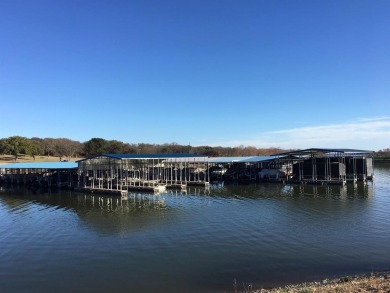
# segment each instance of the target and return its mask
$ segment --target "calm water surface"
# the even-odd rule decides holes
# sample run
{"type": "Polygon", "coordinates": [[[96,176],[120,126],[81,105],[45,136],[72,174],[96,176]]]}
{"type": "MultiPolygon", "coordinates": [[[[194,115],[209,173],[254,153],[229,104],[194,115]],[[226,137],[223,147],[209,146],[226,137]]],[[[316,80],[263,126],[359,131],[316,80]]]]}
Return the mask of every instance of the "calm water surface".
{"type": "Polygon", "coordinates": [[[375,168],[375,179],[373,183],[363,184],[349,184],[343,187],[335,186],[292,186],[277,184],[262,184],[242,186],[226,185],[214,185],[207,190],[200,188],[189,188],[186,194],[174,191],[159,195],[129,193],[129,200],[121,200],[114,197],[101,197],[69,192],[37,194],[21,190],[0,190],[0,292],[230,292],[234,292],[233,283],[235,279],[239,288],[244,283],[259,288],[350,274],[390,269],[390,164],[377,164],[375,168]]]}

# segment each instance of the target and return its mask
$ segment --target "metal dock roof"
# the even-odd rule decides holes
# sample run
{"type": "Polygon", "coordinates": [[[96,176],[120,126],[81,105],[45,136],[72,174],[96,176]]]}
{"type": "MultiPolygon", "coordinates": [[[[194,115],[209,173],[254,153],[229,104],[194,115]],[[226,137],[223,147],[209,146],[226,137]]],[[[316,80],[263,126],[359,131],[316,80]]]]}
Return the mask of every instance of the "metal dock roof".
{"type": "Polygon", "coordinates": [[[77,161],[78,162],[95,158],[100,157],[107,157],[115,159],[173,159],[178,158],[176,159],[185,158],[204,158],[208,156],[196,155],[198,154],[180,153],[173,153],[151,154],[145,154],[131,153],[129,154],[102,154],[93,156],[77,161]]]}
{"type": "Polygon", "coordinates": [[[298,155],[310,154],[317,153],[336,153],[353,155],[358,154],[370,154],[374,153],[374,151],[366,150],[350,149],[344,148],[346,149],[336,148],[308,148],[310,149],[305,149],[292,151],[273,155],[274,156],[298,155]]]}
{"type": "Polygon", "coordinates": [[[73,169],[77,168],[78,164],[75,162],[26,162],[24,163],[18,163],[0,164],[0,169],[62,169],[60,170],[67,169],[73,169]]]}
{"type": "Polygon", "coordinates": [[[247,156],[243,157],[219,157],[209,158],[208,161],[210,163],[251,163],[268,161],[275,160],[275,157],[269,156],[247,156]]]}

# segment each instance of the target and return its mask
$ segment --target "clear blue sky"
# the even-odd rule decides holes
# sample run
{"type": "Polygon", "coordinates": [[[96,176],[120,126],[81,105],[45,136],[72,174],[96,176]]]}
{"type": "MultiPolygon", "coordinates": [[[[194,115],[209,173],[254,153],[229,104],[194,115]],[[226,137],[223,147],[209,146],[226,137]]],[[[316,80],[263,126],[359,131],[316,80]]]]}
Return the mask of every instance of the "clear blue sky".
{"type": "Polygon", "coordinates": [[[377,150],[390,147],[390,1],[386,0],[283,0],[230,1],[226,0],[107,1],[59,0],[36,1],[0,0],[0,137],[19,135],[29,137],[63,137],[83,141],[96,137],[134,143],[150,143],[159,144],[175,142],[180,144],[224,146],[252,145],[258,147],[305,148],[314,147],[344,147],[377,150]]]}

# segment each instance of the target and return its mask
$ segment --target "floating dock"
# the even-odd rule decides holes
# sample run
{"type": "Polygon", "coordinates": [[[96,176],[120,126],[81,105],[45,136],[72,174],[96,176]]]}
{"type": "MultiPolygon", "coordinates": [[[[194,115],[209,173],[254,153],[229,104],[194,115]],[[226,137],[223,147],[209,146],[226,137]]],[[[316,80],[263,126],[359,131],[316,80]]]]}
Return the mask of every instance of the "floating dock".
{"type": "Polygon", "coordinates": [[[139,184],[141,185],[122,185],[122,189],[123,188],[129,191],[141,191],[159,193],[164,192],[166,189],[166,185],[146,185],[139,184]]]}
{"type": "Polygon", "coordinates": [[[76,190],[85,192],[90,193],[98,194],[111,195],[121,196],[123,197],[127,196],[128,192],[127,190],[106,189],[104,188],[91,188],[88,187],[84,188],[76,189],[76,190]]]}
{"type": "Polygon", "coordinates": [[[170,181],[169,180],[165,182],[167,190],[168,189],[182,189],[182,190],[187,188],[187,184],[186,182],[170,181]]]}

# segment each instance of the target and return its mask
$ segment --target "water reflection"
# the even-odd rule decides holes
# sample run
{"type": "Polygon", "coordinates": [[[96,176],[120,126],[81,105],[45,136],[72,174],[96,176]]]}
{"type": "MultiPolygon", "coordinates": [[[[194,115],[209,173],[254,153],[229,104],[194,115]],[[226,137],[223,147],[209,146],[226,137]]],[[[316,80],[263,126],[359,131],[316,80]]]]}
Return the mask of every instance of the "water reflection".
{"type": "Polygon", "coordinates": [[[225,198],[233,197],[234,198],[246,198],[250,199],[263,198],[278,197],[282,195],[285,185],[281,184],[268,183],[256,184],[241,185],[233,184],[224,184],[223,182],[216,184],[210,185],[208,194],[214,196],[225,198]]]}
{"type": "Polygon", "coordinates": [[[347,184],[343,186],[333,185],[289,185],[285,186],[284,190],[284,194],[289,195],[295,197],[303,196],[312,197],[327,197],[331,198],[344,197],[359,197],[363,198],[367,197],[371,197],[373,193],[372,183],[366,183],[361,182],[353,184],[347,184]]]}
{"type": "Polygon", "coordinates": [[[373,196],[373,182],[365,183],[359,182],[354,184],[348,184],[343,186],[333,185],[290,185],[266,183],[262,184],[239,185],[213,184],[207,187],[194,187],[190,186],[183,190],[172,190],[159,194],[154,194],[135,192],[129,192],[127,199],[122,199],[118,197],[112,196],[84,194],[67,191],[63,191],[52,193],[35,194],[25,189],[4,190],[0,190],[2,195],[1,202],[12,212],[20,212],[27,211],[29,207],[27,203],[32,203],[56,207],[66,210],[72,210],[83,217],[86,214],[94,212],[102,216],[108,216],[132,214],[136,215],[145,214],[152,211],[154,214],[163,213],[165,210],[174,208],[175,206],[173,199],[184,197],[200,198],[208,200],[217,199],[266,199],[272,198],[274,199],[286,197],[330,198],[334,199],[343,198],[369,198],[373,196]]]}
{"type": "Polygon", "coordinates": [[[370,197],[373,193],[373,183],[371,182],[366,183],[360,182],[352,184],[340,185],[289,185],[269,183],[259,184],[252,184],[243,186],[241,185],[228,185],[221,183],[211,185],[207,194],[213,196],[227,197],[246,198],[254,199],[259,198],[275,198],[288,196],[295,197],[299,197],[303,196],[308,197],[327,197],[331,198],[340,197],[370,197]]]}
{"type": "Polygon", "coordinates": [[[77,214],[84,224],[100,233],[111,234],[126,234],[132,231],[146,231],[170,221],[170,217],[175,215],[171,212],[166,212],[167,206],[163,197],[151,194],[135,194],[129,194],[128,200],[122,200],[116,197],[97,196],[87,195],[77,196],[80,204],[76,210],[77,214]]]}
{"type": "Polygon", "coordinates": [[[4,190],[0,193],[2,202],[11,210],[15,210],[22,209],[27,202],[58,207],[66,209],[80,210],[84,209],[95,209],[95,208],[108,213],[122,213],[125,211],[155,210],[167,208],[163,197],[154,194],[140,193],[129,193],[128,199],[122,199],[116,196],[107,196],[103,195],[99,196],[88,194],[84,194],[68,191],[61,191],[50,193],[35,194],[25,189],[19,189],[14,191],[4,190]]]}
{"type": "Polygon", "coordinates": [[[286,282],[304,281],[315,278],[331,277],[335,274],[348,274],[388,266],[390,240],[388,214],[390,207],[389,193],[390,169],[378,169],[374,183],[339,186],[292,185],[267,183],[263,184],[237,185],[214,184],[207,188],[188,186],[186,190],[170,190],[161,194],[129,193],[126,201],[116,197],[67,192],[33,194],[23,190],[0,191],[0,235],[2,263],[0,270],[0,288],[8,292],[43,292],[87,292],[91,291],[100,292],[231,292],[233,278],[240,282],[256,283],[256,288],[277,285],[286,282]],[[105,279],[96,280],[104,272],[105,279]],[[81,280],[74,285],[73,279],[81,280]],[[58,288],[58,284],[64,284],[63,288],[58,288]]]}
{"type": "Polygon", "coordinates": [[[127,199],[122,199],[118,197],[105,196],[85,195],[77,195],[78,207],[82,206],[88,209],[94,209],[96,208],[103,212],[108,213],[127,213],[139,211],[150,210],[158,210],[167,208],[165,200],[162,196],[158,195],[144,193],[129,193],[127,199]]]}
{"type": "Polygon", "coordinates": [[[149,229],[170,220],[169,217],[174,215],[173,211],[167,212],[163,212],[168,208],[163,197],[159,195],[136,193],[130,193],[128,199],[124,200],[117,197],[89,195],[62,191],[57,193],[37,194],[33,194],[26,190],[19,190],[18,195],[7,192],[6,196],[3,194],[0,199],[0,204],[6,208],[11,213],[20,216],[24,214],[28,216],[30,212],[49,207],[73,213],[79,217],[82,224],[94,229],[100,233],[119,234],[133,230],[149,229]]]}

